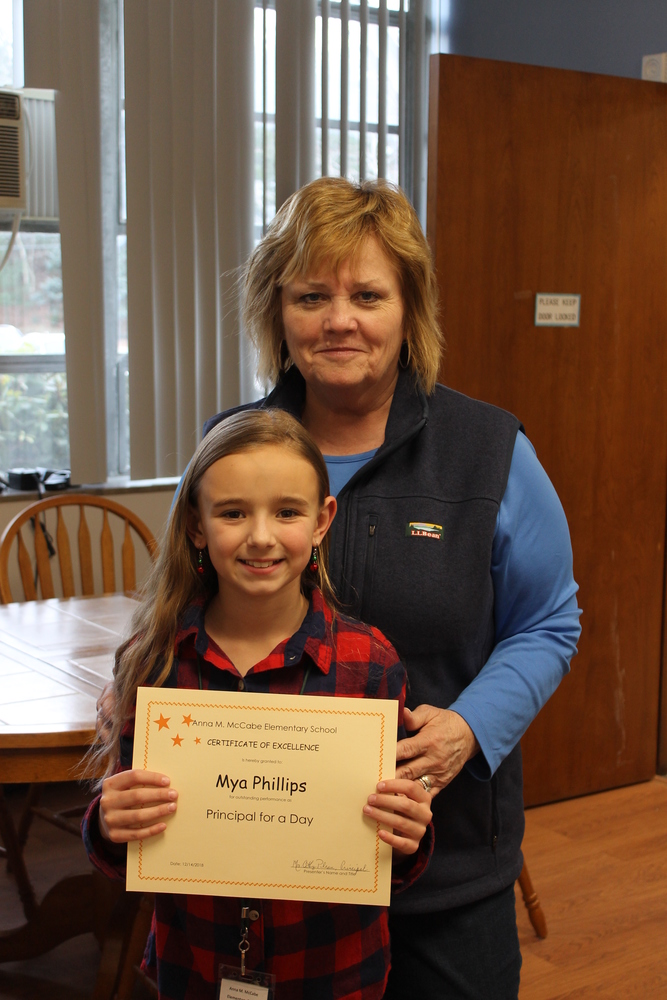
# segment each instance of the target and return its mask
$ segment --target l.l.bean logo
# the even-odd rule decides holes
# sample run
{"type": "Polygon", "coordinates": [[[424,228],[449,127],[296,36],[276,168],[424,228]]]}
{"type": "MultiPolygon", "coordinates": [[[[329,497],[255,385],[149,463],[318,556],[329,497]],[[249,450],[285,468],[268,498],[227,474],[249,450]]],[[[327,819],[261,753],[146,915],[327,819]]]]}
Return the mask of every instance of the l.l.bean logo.
{"type": "Polygon", "coordinates": [[[431,539],[441,541],[443,537],[443,529],[441,525],[428,522],[416,521],[411,521],[406,524],[405,533],[406,537],[422,537],[431,539]]]}

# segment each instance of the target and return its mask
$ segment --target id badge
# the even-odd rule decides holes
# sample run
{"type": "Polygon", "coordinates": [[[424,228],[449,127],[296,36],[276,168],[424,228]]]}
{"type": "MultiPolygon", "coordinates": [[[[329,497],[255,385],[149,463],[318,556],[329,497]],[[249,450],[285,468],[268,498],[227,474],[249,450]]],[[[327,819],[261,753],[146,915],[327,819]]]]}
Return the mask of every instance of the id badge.
{"type": "Polygon", "coordinates": [[[222,965],[219,968],[219,981],[220,985],[218,1000],[274,1000],[276,976],[260,972],[246,970],[243,974],[239,968],[222,965]]]}

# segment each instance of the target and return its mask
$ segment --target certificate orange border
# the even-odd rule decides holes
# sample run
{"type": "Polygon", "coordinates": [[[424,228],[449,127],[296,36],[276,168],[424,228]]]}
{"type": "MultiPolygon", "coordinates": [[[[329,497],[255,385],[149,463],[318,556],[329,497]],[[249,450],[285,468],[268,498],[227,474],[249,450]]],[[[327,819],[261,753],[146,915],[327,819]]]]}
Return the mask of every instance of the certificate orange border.
{"type": "MultiPolygon", "coordinates": [[[[205,879],[146,875],[142,873],[143,853],[143,839],[138,845],[138,864],[137,875],[138,879],[147,882],[172,882],[180,884],[192,883],[202,885],[246,887],[256,889],[272,889],[299,890],[304,888],[304,883],[268,882],[254,882],[239,880],[205,879]]],[[[281,706],[270,706],[271,713],[286,712],[292,714],[369,717],[373,718],[380,717],[381,733],[378,767],[378,781],[382,780],[382,773],[384,758],[385,730],[385,715],[382,711],[362,710],[357,711],[333,708],[306,708],[281,706]]],[[[149,741],[152,731],[150,725],[153,708],[201,708],[201,702],[191,702],[184,700],[172,701],[161,699],[148,700],[146,715],[146,732],[144,748],[143,769],[148,770],[149,741]]],[[[372,888],[348,887],[338,887],[336,891],[362,894],[376,894],[378,890],[380,841],[378,834],[380,824],[376,823],[374,878],[372,888]]],[[[231,710],[238,710],[241,706],[223,702],[219,703],[207,702],[206,709],[231,710]]],[[[243,711],[267,711],[267,705],[243,704],[243,711]]],[[[308,891],[330,891],[331,885],[316,885],[308,883],[308,891]]]]}

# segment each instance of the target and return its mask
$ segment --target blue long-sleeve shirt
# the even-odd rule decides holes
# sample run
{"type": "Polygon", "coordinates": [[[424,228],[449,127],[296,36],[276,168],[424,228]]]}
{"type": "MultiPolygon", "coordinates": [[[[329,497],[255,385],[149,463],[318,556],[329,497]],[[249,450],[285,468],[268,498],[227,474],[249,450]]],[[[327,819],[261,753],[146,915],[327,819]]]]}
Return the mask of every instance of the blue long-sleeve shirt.
{"type": "MultiPolygon", "coordinates": [[[[566,518],[555,490],[524,433],[517,434],[507,486],[499,509],[493,543],[491,570],[495,600],[495,647],[486,665],[450,707],[465,719],[477,738],[481,751],[466,766],[479,779],[489,779],[519,740],[567,672],[581,631],[572,566],[572,551],[566,518]]],[[[350,478],[375,452],[358,455],[325,457],[333,491],[336,495],[350,478]]]]}

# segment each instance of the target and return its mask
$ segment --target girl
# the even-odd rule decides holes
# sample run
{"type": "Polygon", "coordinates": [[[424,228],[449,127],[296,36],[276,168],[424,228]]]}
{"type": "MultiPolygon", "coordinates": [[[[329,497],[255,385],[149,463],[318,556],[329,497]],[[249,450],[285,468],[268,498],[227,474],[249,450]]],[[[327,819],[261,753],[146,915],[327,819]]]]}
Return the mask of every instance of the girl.
{"type": "MultiPolygon", "coordinates": [[[[166,538],[133,621],[132,637],[119,648],[116,659],[116,704],[112,730],[100,754],[109,753],[108,775],[84,820],[84,839],[91,860],[110,877],[123,877],[126,842],[163,834],[179,797],[166,775],[131,770],[134,704],[138,685],[398,699],[401,736],[406,676],[393,648],[379,632],[333,612],[334,599],[327,575],[327,531],[336,512],[324,460],[310,436],[292,416],[275,409],[240,412],[219,424],[201,443],[185,475],[169,521],[166,538]]],[[[215,998],[219,964],[238,966],[241,906],[249,906],[251,918],[246,968],[276,975],[276,1000],[382,997],[389,968],[389,939],[385,907],[158,894],[155,909],[158,987],[162,998],[215,998]]],[[[395,862],[403,863],[393,883],[397,891],[412,883],[426,865],[432,842],[419,848],[431,818],[430,797],[419,782],[403,779],[381,782],[363,807],[364,814],[393,828],[378,835],[393,848],[395,862]]]]}

